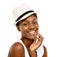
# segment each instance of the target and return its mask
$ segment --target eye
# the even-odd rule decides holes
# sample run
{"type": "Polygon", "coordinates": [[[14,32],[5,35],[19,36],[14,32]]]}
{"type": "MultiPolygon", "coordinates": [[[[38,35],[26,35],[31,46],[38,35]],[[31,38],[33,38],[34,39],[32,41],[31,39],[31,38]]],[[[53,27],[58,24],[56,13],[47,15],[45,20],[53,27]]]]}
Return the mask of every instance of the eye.
{"type": "Polygon", "coordinates": [[[25,26],[28,26],[28,23],[24,23],[21,25],[25,26]]]}
{"type": "Polygon", "coordinates": [[[37,21],[34,21],[33,24],[37,24],[37,21]]]}

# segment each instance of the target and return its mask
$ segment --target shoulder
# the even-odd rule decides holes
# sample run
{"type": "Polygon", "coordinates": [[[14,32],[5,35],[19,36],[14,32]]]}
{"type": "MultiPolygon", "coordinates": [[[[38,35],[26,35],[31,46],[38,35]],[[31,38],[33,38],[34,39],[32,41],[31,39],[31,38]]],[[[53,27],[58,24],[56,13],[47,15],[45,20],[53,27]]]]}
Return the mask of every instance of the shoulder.
{"type": "Polygon", "coordinates": [[[23,55],[21,54],[24,54],[24,47],[21,43],[17,42],[13,44],[10,49],[8,57],[9,56],[13,57],[11,56],[17,57],[18,55],[18,57],[23,55]]]}
{"type": "Polygon", "coordinates": [[[44,52],[43,57],[48,57],[47,54],[47,50],[46,46],[43,46],[44,50],[44,52]]]}
{"type": "Polygon", "coordinates": [[[11,47],[14,48],[19,48],[17,47],[21,48],[22,47],[23,49],[23,45],[19,42],[14,43],[11,47]]]}
{"type": "Polygon", "coordinates": [[[13,44],[10,49],[11,51],[14,50],[21,50],[19,51],[24,50],[24,46],[19,42],[17,42],[13,44]]]}
{"type": "Polygon", "coordinates": [[[10,49],[12,50],[19,49],[24,49],[23,45],[21,43],[17,42],[13,44],[10,49]]]}

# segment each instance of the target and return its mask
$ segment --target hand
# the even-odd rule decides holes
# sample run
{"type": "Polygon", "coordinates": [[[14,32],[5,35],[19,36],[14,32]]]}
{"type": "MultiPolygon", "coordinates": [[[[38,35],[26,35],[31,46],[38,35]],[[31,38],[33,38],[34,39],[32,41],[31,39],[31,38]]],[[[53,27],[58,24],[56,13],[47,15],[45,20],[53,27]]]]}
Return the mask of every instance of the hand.
{"type": "Polygon", "coordinates": [[[32,43],[30,47],[30,51],[35,51],[39,46],[40,48],[40,44],[41,45],[43,41],[43,37],[38,33],[38,34],[35,39],[33,43],[32,43]]]}

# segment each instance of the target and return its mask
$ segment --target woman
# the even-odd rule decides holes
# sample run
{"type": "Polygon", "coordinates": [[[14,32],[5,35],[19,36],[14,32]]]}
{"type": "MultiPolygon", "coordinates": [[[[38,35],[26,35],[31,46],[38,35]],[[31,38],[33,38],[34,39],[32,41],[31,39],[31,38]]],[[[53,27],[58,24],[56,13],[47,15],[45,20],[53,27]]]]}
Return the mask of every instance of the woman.
{"type": "Polygon", "coordinates": [[[19,42],[14,43],[11,47],[9,52],[8,57],[47,57],[47,52],[45,46],[42,45],[43,40],[43,36],[42,38],[41,33],[40,35],[38,31],[39,27],[37,19],[37,14],[32,10],[30,9],[32,8],[27,7],[29,6],[23,5],[19,7],[18,7],[13,10],[14,16],[16,20],[15,21],[16,26],[19,32],[21,32],[21,38],[19,42]]]}

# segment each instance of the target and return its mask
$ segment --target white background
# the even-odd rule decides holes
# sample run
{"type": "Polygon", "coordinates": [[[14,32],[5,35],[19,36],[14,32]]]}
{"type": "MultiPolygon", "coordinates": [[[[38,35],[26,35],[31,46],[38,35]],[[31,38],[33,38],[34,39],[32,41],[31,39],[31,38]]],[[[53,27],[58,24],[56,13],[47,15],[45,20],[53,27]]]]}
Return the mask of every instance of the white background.
{"type": "Polygon", "coordinates": [[[23,3],[26,3],[27,4],[32,8],[37,11],[39,23],[40,29],[39,30],[41,34],[42,34],[44,38],[44,42],[43,43],[47,48],[48,53],[48,57],[60,57],[60,43],[59,45],[60,41],[60,1],[58,0],[0,0],[0,57],[7,57],[7,56],[9,49],[10,48],[12,43],[18,38],[20,38],[20,34],[17,30],[14,24],[13,25],[14,20],[12,12],[13,8],[19,6],[23,3]]]}

